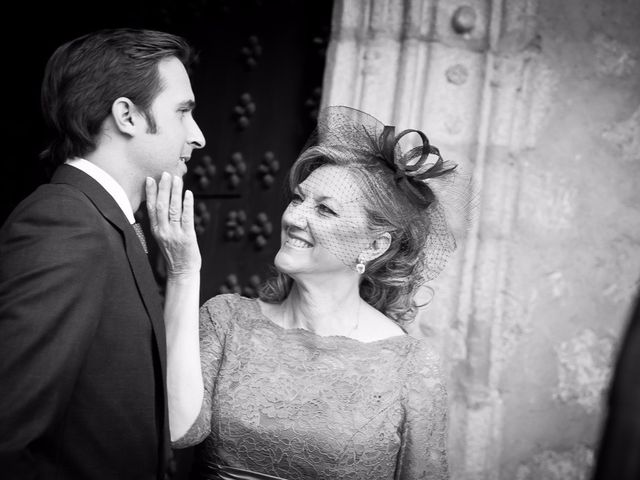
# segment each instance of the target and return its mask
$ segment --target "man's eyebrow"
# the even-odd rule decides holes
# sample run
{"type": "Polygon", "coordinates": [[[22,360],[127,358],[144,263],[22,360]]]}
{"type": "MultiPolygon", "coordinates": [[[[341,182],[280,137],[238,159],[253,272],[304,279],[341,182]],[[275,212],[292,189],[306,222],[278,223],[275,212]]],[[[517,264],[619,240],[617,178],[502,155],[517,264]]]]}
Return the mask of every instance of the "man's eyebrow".
{"type": "Polygon", "coordinates": [[[179,110],[186,109],[191,110],[195,109],[196,104],[194,100],[187,100],[183,101],[178,104],[178,108],[179,110]]]}

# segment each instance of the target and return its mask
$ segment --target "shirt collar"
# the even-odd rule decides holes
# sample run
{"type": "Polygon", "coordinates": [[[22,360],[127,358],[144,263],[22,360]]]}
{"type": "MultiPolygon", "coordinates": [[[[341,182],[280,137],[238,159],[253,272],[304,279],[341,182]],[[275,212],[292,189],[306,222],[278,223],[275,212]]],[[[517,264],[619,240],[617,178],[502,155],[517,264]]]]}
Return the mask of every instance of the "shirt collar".
{"type": "Polygon", "coordinates": [[[122,186],[110,175],[105,171],[93,163],[85,159],[79,158],[67,159],[65,163],[78,169],[90,176],[100,184],[113,198],[119,206],[131,224],[136,222],[133,209],[129,200],[122,186]]]}

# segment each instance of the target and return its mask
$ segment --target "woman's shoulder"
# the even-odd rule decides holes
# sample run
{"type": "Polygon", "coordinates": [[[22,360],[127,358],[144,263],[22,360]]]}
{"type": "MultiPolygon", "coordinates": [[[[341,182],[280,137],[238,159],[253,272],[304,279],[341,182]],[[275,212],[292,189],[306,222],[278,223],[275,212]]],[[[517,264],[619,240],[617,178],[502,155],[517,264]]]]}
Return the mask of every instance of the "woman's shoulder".
{"type": "Polygon", "coordinates": [[[216,295],[208,299],[202,306],[203,309],[211,309],[232,308],[236,308],[244,303],[249,302],[253,302],[254,300],[240,295],[236,293],[225,293],[216,295]]]}
{"type": "Polygon", "coordinates": [[[228,323],[229,319],[236,318],[240,315],[253,310],[255,307],[255,299],[247,298],[235,293],[228,294],[220,294],[210,298],[201,306],[200,311],[201,318],[206,318],[214,320],[218,323],[228,323]]]}
{"type": "Polygon", "coordinates": [[[360,328],[356,331],[358,332],[361,340],[370,342],[387,339],[400,336],[407,336],[405,330],[396,322],[378,310],[367,303],[363,302],[364,309],[359,313],[362,318],[358,318],[358,324],[360,328]]]}
{"type": "Polygon", "coordinates": [[[423,382],[431,383],[434,381],[439,382],[442,378],[442,358],[436,346],[432,340],[428,339],[411,337],[409,348],[407,351],[407,359],[406,366],[409,380],[419,378],[423,382]]]}

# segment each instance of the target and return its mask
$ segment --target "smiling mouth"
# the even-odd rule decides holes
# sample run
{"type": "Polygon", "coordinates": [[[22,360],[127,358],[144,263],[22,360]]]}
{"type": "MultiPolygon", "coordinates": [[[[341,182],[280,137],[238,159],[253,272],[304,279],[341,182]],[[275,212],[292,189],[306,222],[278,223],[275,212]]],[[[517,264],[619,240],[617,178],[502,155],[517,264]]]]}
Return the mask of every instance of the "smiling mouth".
{"type": "Polygon", "coordinates": [[[181,161],[185,163],[186,164],[190,159],[190,157],[188,156],[182,156],[178,159],[181,161]]]}
{"type": "Polygon", "coordinates": [[[299,238],[288,237],[286,241],[287,244],[293,247],[298,248],[311,248],[312,244],[303,240],[297,239],[299,238]]]}

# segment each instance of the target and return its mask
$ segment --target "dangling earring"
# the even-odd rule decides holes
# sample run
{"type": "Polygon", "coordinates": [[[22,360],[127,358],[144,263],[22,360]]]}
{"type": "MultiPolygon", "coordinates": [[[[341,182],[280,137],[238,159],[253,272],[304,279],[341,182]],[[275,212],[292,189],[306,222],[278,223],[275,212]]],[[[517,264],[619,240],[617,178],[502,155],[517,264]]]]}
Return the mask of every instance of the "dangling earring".
{"type": "Polygon", "coordinates": [[[357,261],[356,268],[357,272],[361,275],[364,274],[365,270],[365,265],[363,260],[362,260],[360,256],[359,256],[357,261]]]}

